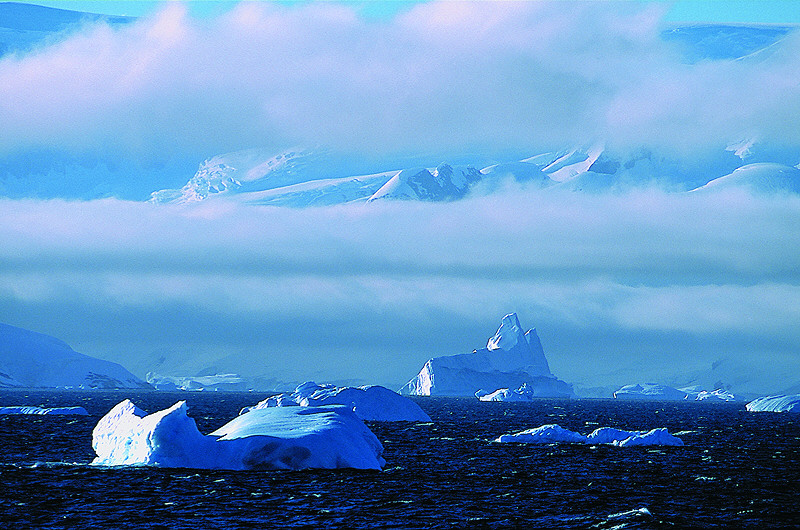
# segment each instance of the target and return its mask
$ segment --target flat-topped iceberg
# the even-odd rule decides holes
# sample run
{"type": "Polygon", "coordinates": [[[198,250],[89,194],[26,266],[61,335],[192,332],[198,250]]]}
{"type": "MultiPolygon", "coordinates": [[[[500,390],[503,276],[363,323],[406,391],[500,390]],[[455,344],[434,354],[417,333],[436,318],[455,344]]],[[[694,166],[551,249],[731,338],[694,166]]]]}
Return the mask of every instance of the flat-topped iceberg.
{"type": "Polygon", "coordinates": [[[249,389],[249,385],[242,377],[237,374],[218,374],[202,376],[167,376],[158,374],[150,371],[146,376],[146,380],[150,384],[157,390],[176,390],[199,391],[205,390],[216,391],[244,391],[249,389]]]}
{"type": "Polygon", "coordinates": [[[503,317],[501,325],[494,336],[488,340],[486,347],[469,353],[433,358],[427,361],[417,376],[409,382],[399,391],[403,394],[417,395],[473,397],[479,392],[488,393],[498,389],[516,389],[526,384],[528,393],[537,397],[568,397],[573,394],[572,387],[554,376],[551,372],[540,341],[535,329],[524,332],[515,312],[503,317]]]}
{"type": "Polygon", "coordinates": [[[321,407],[268,408],[246,412],[208,435],[200,434],[194,420],[188,416],[185,400],[167,409],[148,415],[127,399],[117,405],[98,422],[93,432],[92,446],[97,456],[92,464],[113,466],[126,465],[148,465],[168,467],[245,470],[249,469],[284,470],[350,468],[379,470],[386,463],[382,457],[383,447],[377,438],[349,408],[341,406],[321,407]]]}
{"type": "Polygon", "coordinates": [[[688,401],[703,401],[711,403],[721,403],[734,401],[738,401],[737,397],[729,391],[722,389],[718,389],[711,391],[704,390],[698,386],[691,386],[678,389],[665,385],[653,383],[642,383],[638,384],[625,385],[615,392],[612,396],[617,399],[636,400],[671,401],[687,400],[688,401]]]}
{"type": "Polygon", "coordinates": [[[0,415],[20,414],[23,415],[88,415],[88,412],[82,407],[77,406],[71,407],[57,407],[47,408],[31,406],[5,406],[0,408],[0,415]]]}
{"type": "Polygon", "coordinates": [[[431,422],[430,418],[417,404],[389,389],[377,385],[357,387],[339,387],[329,384],[319,385],[313,382],[309,381],[298,386],[293,393],[286,393],[274,396],[260,402],[256,406],[244,408],[241,413],[264,408],[294,406],[313,407],[338,404],[350,407],[360,419],[371,421],[398,421],[431,422]]]}
{"type": "Polygon", "coordinates": [[[651,445],[684,446],[682,440],[670,434],[666,428],[658,428],[647,431],[628,431],[607,427],[598,428],[588,435],[584,435],[564,428],[556,424],[549,424],[508,435],[502,435],[494,441],[504,443],[531,443],[538,444],[563,443],[605,444],[623,447],[651,445]]]}
{"type": "Polygon", "coordinates": [[[800,412],[800,394],[787,395],[769,396],[758,398],[746,404],[746,410],[753,412],[800,412]]]}

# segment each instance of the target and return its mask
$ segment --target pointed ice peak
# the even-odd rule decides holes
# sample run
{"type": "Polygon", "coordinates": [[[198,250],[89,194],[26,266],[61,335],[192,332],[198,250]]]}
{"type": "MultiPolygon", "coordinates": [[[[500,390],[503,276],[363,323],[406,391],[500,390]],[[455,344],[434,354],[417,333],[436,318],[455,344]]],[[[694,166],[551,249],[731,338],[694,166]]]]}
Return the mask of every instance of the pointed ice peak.
{"type": "Polygon", "coordinates": [[[500,349],[508,351],[521,342],[527,343],[525,336],[516,313],[510,313],[503,317],[501,325],[498,329],[494,337],[490,338],[487,344],[487,348],[489,351],[500,349]]]}

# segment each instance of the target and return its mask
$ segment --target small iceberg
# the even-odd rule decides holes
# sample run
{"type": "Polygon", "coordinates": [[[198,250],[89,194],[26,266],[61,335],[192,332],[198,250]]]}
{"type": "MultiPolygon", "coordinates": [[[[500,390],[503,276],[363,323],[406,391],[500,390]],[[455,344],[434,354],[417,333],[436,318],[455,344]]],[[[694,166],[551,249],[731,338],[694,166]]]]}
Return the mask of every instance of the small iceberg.
{"type": "Polygon", "coordinates": [[[561,443],[606,444],[621,447],[655,445],[680,446],[684,445],[682,440],[670,434],[666,428],[658,428],[647,431],[628,431],[607,427],[598,428],[588,435],[584,435],[564,428],[556,424],[549,424],[508,435],[502,435],[494,441],[502,443],[531,443],[538,444],[561,443]]]}
{"type": "Polygon", "coordinates": [[[761,397],[746,404],[746,409],[751,412],[800,412],[800,394],[795,394],[791,395],[782,395],[761,397]]]}
{"type": "Polygon", "coordinates": [[[653,383],[643,383],[637,384],[626,385],[622,387],[613,394],[614,399],[639,400],[666,400],[673,401],[687,399],[687,393],[678,389],[664,385],[653,383]]]}
{"type": "Polygon", "coordinates": [[[538,397],[541,397],[537,389],[527,383],[523,383],[520,387],[515,390],[507,388],[503,388],[487,394],[485,394],[481,391],[476,392],[476,397],[481,401],[489,402],[493,401],[516,402],[528,402],[532,401],[538,397]]]}
{"type": "Polygon", "coordinates": [[[74,407],[60,407],[46,408],[31,406],[5,406],[0,408],[0,415],[9,415],[13,414],[26,415],[80,415],[84,416],[89,414],[83,407],[76,406],[74,407]]]}
{"type": "Polygon", "coordinates": [[[309,381],[298,386],[292,394],[285,393],[274,396],[260,402],[256,405],[242,409],[242,413],[265,408],[294,406],[311,407],[330,405],[343,405],[349,407],[360,419],[368,421],[395,421],[430,422],[431,418],[414,402],[387,388],[378,385],[357,387],[339,387],[329,384],[319,385],[313,382],[309,381]]]}
{"type": "Polygon", "coordinates": [[[185,400],[167,409],[148,415],[127,399],[117,405],[98,422],[93,432],[92,446],[97,455],[92,465],[124,466],[143,465],[208,469],[255,470],[285,470],[351,468],[380,470],[386,462],[382,459],[383,448],[379,440],[348,407],[319,407],[270,408],[251,411],[239,416],[208,435],[201,435],[194,420],[188,416],[185,400]]]}

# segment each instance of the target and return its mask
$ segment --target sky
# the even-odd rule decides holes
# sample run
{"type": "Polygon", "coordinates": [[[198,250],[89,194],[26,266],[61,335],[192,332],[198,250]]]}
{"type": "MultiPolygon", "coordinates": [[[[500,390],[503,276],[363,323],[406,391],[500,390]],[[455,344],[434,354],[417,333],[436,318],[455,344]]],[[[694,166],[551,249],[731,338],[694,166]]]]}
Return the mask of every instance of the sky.
{"type": "MultiPolygon", "coordinates": [[[[800,8],[797,3],[790,0],[779,1],[747,0],[677,0],[661,2],[667,6],[666,20],[679,22],[776,23],[800,23],[800,8]]],[[[113,15],[136,16],[145,16],[151,14],[165,4],[166,1],[125,0],[43,0],[22,2],[72,10],[113,15]]],[[[355,7],[367,16],[379,18],[390,18],[401,12],[406,11],[419,2],[398,0],[386,1],[346,1],[342,3],[355,7]]],[[[219,15],[233,8],[237,2],[233,0],[202,0],[185,2],[193,16],[206,18],[219,15]]],[[[281,3],[289,5],[301,3],[297,0],[287,0],[281,3]]]]}
{"type": "MultiPolygon", "coordinates": [[[[178,375],[232,371],[297,382],[309,379],[374,383],[400,388],[431,356],[467,352],[485,345],[506,313],[517,312],[524,327],[536,327],[554,374],[583,387],[634,383],[641,376],[672,383],[725,358],[731,380],[745,373],[759,377],[759,389],[778,391],[798,383],[800,295],[800,199],[794,196],[758,197],[734,190],[717,195],[673,194],[647,189],[624,194],[549,194],[513,187],[495,195],[446,204],[394,203],[295,210],[220,203],[159,207],[129,200],[0,199],[0,321],[58,337],[83,353],[121,362],[142,377],[150,369],[178,375]]],[[[698,19],[702,5],[720,14],[719,2],[459,3],[433,2],[403,7],[395,13],[361,15],[355,6],[330,3],[284,4],[248,3],[198,15],[196,5],[170,4],[125,27],[92,26],[31,53],[0,58],[0,159],[47,150],[138,167],[181,156],[199,162],[215,154],[253,147],[277,151],[298,145],[325,146],[356,156],[390,159],[407,153],[524,152],[529,156],[553,148],[603,141],[619,153],[648,147],[696,161],[743,138],[792,151],[800,142],[800,37],[789,35],[764,60],[689,62],[659,35],[674,19],[698,19]]],[[[796,22],[795,2],[760,2],[759,22],[796,22]]],[[[746,13],[751,4],[734,4],[729,13],[746,13]]]]}

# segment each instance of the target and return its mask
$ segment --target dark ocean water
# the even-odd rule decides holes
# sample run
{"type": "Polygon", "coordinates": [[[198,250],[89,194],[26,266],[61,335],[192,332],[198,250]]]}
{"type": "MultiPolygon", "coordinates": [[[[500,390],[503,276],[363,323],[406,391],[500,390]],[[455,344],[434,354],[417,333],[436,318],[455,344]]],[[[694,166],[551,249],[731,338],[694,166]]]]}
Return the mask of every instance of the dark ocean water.
{"type": "Polygon", "coordinates": [[[434,424],[368,423],[384,445],[387,464],[382,472],[344,470],[281,472],[137,468],[99,468],[88,465],[94,457],[90,433],[99,418],[125,397],[150,413],[186,399],[202,433],[211,431],[234,417],[242,406],[255,404],[266,395],[254,393],[0,391],[0,405],[84,406],[91,416],[0,416],[0,522],[4,528],[265,528],[293,526],[396,528],[694,528],[800,528],[800,415],[747,413],[742,405],[712,405],[700,403],[643,403],[606,400],[541,400],[531,403],[484,403],[474,400],[423,398],[416,400],[434,420],[434,424]],[[663,426],[684,440],[685,447],[632,447],[500,444],[490,442],[497,436],[549,423],[585,433],[603,425],[638,431],[663,426]]]}

